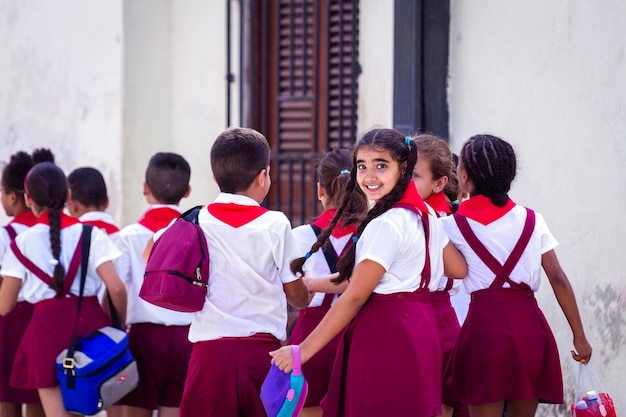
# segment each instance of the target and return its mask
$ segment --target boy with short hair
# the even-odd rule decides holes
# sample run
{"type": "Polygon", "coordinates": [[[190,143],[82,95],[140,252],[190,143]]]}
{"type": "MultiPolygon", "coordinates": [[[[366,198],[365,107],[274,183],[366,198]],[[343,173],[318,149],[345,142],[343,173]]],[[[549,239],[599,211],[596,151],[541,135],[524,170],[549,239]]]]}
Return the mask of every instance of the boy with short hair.
{"type": "Polygon", "coordinates": [[[287,302],[297,308],[305,308],[309,302],[308,291],[301,278],[292,275],[288,263],[297,256],[292,251],[295,245],[290,222],[282,212],[269,210],[259,205],[267,195],[271,183],[269,174],[270,148],[264,136],[255,130],[243,128],[232,128],[219,135],[211,149],[211,169],[221,192],[214,202],[200,211],[198,220],[206,238],[210,256],[209,279],[209,293],[202,310],[194,315],[189,334],[190,341],[194,343],[180,411],[182,417],[211,416],[266,416],[260,397],[260,388],[270,366],[269,352],[281,346],[280,341],[286,338],[287,302]]]}
{"type": "Polygon", "coordinates": [[[190,166],[182,156],[174,153],[159,152],[150,159],[145,175],[144,192],[147,201],[150,205],[138,221],[123,228],[119,235],[119,247],[123,254],[117,266],[121,279],[126,282],[128,296],[127,323],[129,327],[129,347],[137,362],[140,380],[137,388],[119,401],[124,407],[124,414],[140,417],[150,417],[156,408],[160,417],[177,417],[187,371],[187,366],[191,352],[191,345],[187,337],[192,314],[173,311],[153,305],[139,298],[138,294],[142,284],[146,264],[141,256],[148,242],[157,230],[162,229],[181,214],[179,201],[190,194],[190,166]]]}

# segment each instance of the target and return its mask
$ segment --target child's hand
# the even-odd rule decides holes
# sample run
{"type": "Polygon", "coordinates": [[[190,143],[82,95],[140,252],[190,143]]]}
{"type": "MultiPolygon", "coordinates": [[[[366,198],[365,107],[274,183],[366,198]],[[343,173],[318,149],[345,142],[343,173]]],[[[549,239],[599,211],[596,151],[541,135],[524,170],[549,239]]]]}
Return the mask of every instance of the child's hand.
{"type": "Polygon", "coordinates": [[[291,345],[287,345],[280,348],[280,349],[270,352],[269,355],[273,358],[272,362],[280,368],[283,372],[287,373],[291,372],[293,368],[293,362],[292,349],[291,345]]]}
{"type": "Polygon", "coordinates": [[[592,353],[592,348],[584,335],[583,337],[574,338],[574,345],[575,351],[571,351],[573,359],[582,363],[588,363],[591,357],[592,353]]]}

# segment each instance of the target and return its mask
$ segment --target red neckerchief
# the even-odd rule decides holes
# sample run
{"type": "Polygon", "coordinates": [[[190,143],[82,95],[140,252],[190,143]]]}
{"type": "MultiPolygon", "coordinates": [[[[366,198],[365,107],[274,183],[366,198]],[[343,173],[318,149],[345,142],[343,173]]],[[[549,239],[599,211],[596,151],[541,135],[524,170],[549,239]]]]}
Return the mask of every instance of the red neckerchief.
{"type": "Polygon", "coordinates": [[[418,193],[414,183],[411,181],[408,186],[403,196],[395,205],[407,204],[415,207],[419,210],[426,214],[429,214],[429,211],[426,205],[418,193]]]}
{"type": "Polygon", "coordinates": [[[103,230],[109,235],[119,232],[120,229],[116,226],[110,223],[106,222],[102,220],[87,220],[83,221],[80,221],[83,223],[92,225],[103,230]]]}
{"type": "MultiPolygon", "coordinates": [[[[323,230],[325,230],[329,225],[336,212],[336,209],[328,209],[321,214],[313,223],[316,226],[323,230]]],[[[356,223],[345,227],[339,222],[338,222],[331,232],[331,235],[336,238],[340,238],[347,235],[353,234],[356,230],[356,223]]]]}
{"type": "Polygon", "coordinates": [[[432,194],[424,201],[428,204],[438,213],[440,212],[444,212],[451,215],[452,211],[450,205],[445,196],[443,192],[438,193],[432,194]]]}
{"type": "MultiPolygon", "coordinates": [[[[62,212],[60,212],[60,228],[62,229],[75,224],[79,223],[79,220],[73,217],[69,216],[62,212]]],[[[49,220],[49,213],[46,209],[37,219],[37,224],[43,224],[50,225],[49,220]]]]}
{"type": "Polygon", "coordinates": [[[19,213],[11,220],[10,224],[15,223],[21,224],[30,227],[34,226],[37,222],[37,218],[32,211],[29,209],[19,213]]]}
{"type": "Polygon", "coordinates": [[[242,226],[254,220],[269,210],[261,206],[253,205],[241,205],[233,203],[212,203],[207,206],[209,213],[219,220],[235,228],[242,226]]]}
{"type": "Polygon", "coordinates": [[[510,211],[510,210],[517,205],[509,198],[506,204],[502,207],[495,206],[488,197],[481,195],[476,195],[461,203],[457,212],[458,214],[476,221],[484,225],[486,225],[500,218],[510,211]]]}
{"type": "Polygon", "coordinates": [[[172,220],[180,216],[180,212],[170,207],[158,207],[148,209],[139,220],[138,223],[145,227],[153,232],[155,232],[169,225],[172,220]]]}

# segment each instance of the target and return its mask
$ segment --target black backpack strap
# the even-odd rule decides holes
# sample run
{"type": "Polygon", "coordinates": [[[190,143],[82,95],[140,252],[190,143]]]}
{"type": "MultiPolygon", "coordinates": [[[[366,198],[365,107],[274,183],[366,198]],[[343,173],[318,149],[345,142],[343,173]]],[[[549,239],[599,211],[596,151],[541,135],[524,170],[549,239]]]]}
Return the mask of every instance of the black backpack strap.
{"type": "MultiPolygon", "coordinates": [[[[323,248],[323,253],[325,257],[327,263],[332,274],[338,272],[337,266],[338,258],[336,253],[331,243],[327,241],[323,248]]],[[[336,294],[327,293],[323,300],[322,305],[330,306],[336,294]]],[[[317,237],[321,232],[321,228],[313,224],[309,224],[317,237]]]]}
{"type": "Polygon", "coordinates": [[[189,209],[180,215],[179,218],[181,218],[185,220],[196,224],[196,225],[200,224],[198,222],[199,211],[200,212],[204,206],[200,205],[194,207],[189,209]]]}
{"type": "MultiPolygon", "coordinates": [[[[331,272],[334,273],[338,272],[337,266],[338,258],[332,245],[327,241],[323,248],[323,252],[327,263],[331,272]]],[[[313,224],[310,225],[314,232],[317,238],[321,232],[321,228],[313,224]]]]}

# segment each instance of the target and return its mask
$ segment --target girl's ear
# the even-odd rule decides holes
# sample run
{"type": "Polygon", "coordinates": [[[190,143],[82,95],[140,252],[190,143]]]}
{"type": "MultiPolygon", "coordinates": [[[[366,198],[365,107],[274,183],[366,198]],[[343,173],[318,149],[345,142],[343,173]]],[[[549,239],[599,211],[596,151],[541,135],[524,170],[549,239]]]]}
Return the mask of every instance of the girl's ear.
{"type": "Polygon", "coordinates": [[[25,193],[25,200],[26,206],[30,208],[32,207],[34,202],[33,200],[28,193],[25,193]]]}
{"type": "Polygon", "coordinates": [[[326,194],[324,187],[319,183],[321,182],[317,182],[317,197],[321,202],[321,200],[326,194]]]}
{"type": "Polygon", "coordinates": [[[436,180],[436,182],[435,186],[433,190],[433,193],[438,193],[443,191],[448,182],[449,181],[448,176],[442,176],[440,179],[436,180]]]}
{"type": "Polygon", "coordinates": [[[401,178],[402,176],[403,178],[406,172],[407,166],[407,162],[405,162],[400,165],[401,178]]]}

